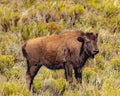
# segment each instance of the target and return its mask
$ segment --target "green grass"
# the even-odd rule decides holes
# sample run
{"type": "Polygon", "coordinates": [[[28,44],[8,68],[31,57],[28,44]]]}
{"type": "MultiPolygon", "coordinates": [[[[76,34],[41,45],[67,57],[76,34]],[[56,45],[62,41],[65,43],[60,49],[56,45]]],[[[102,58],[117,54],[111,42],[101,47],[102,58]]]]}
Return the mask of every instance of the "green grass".
{"type": "Polygon", "coordinates": [[[29,39],[32,38],[50,35],[54,34],[58,34],[65,30],[78,29],[82,30],[86,32],[93,32],[99,34],[98,45],[100,51],[98,55],[96,55],[94,59],[89,59],[86,65],[83,69],[83,82],[82,86],[76,83],[75,77],[73,84],[72,89],[66,81],[64,75],[64,70],[52,71],[44,67],[41,68],[39,72],[34,81],[34,86],[35,96],[60,96],[58,95],[65,96],[120,96],[120,0],[1,0],[0,3],[0,96],[29,96],[33,94],[29,93],[26,87],[25,79],[26,67],[26,63],[21,51],[21,48],[24,42],[29,39]]]}

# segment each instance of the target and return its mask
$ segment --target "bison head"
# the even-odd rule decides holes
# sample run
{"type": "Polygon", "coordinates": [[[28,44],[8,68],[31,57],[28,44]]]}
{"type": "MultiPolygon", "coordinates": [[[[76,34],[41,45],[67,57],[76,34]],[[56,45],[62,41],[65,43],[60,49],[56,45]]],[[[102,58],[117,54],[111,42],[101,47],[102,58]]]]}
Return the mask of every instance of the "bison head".
{"type": "Polygon", "coordinates": [[[97,42],[98,34],[88,33],[83,34],[81,37],[78,37],[78,41],[83,42],[82,48],[87,55],[93,58],[94,58],[94,54],[95,56],[99,51],[97,46],[97,42]]]}

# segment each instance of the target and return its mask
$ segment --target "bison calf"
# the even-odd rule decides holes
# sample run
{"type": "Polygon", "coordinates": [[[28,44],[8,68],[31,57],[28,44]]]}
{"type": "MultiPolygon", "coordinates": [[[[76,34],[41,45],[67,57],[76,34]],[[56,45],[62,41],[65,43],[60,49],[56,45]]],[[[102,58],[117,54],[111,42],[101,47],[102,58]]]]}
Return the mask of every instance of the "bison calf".
{"type": "Polygon", "coordinates": [[[77,31],[70,31],[56,35],[42,37],[29,40],[24,44],[22,48],[23,54],[27,61],[27,65],[26,80],[27,85],[29,90],[31,90],[33,85],[33,80],[34,78],[41,66],[46,66],[47,68],[55,70],[56,69],[64,69],[65,71],[65,75],[66,79],[70,84],[72,81],[72,71],[74,68],[75,77],[79,83],[82,83],[82,68],[89,57],[93,57],[92,58],[99,52],[97,45],[97,40],[98,34],[90,33],[85,33],[81,31],[75,30],[77,31]]]}

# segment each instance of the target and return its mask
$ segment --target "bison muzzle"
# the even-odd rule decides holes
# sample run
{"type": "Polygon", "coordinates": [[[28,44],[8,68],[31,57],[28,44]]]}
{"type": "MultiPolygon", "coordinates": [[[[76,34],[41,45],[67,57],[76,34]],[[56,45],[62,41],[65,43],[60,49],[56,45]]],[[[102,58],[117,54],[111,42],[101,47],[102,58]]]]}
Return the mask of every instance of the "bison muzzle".
{"type": "Polygon", "coordinates": [[[28,89],[31,90],[33,86],[33,80],[41,66],[44,66],[50,69],[54,70],[59,69],[63,69],[65,70],[65,74],[66,80],[70,83],[72,83],[73,79],[72,78],[72,71],[74,68],[75,79],[76,77],[77,82],[82,83],[82,69],[86,62],[88,58],[94,58],[94,57],[99,51],[97,46],[97,42],[98,34],[92,33],[85,33],[81,31],[77,30],[73,31],[69,31],[56,35],[46,36],[29,40],[23,45],[22,49],[24,57],[26,58],[27,64],[26,81],[28,89]]]}

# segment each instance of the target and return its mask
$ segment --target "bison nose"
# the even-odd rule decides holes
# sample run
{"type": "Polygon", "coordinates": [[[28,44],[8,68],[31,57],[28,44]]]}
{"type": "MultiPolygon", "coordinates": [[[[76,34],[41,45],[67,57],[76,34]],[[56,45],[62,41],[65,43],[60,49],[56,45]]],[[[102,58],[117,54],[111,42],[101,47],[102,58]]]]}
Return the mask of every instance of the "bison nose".
{"type": "Polygon", "coordinates": [[[99,50],[93,50],[93,54],[95,54],[99,53],[99,50]]]}

